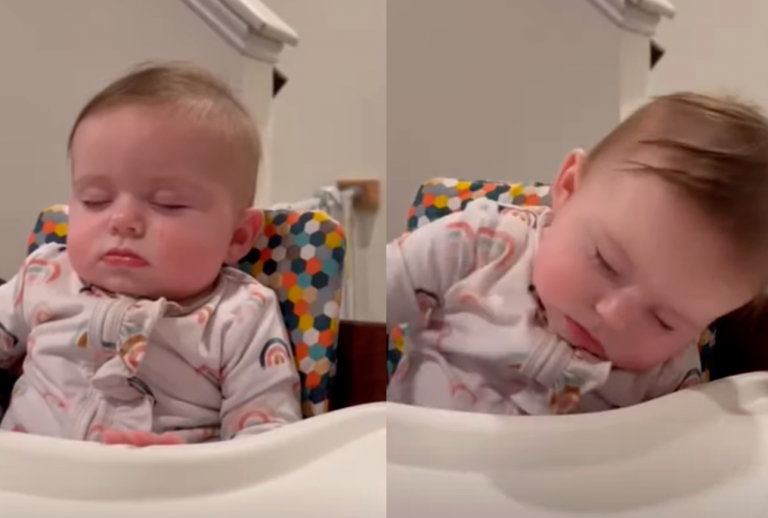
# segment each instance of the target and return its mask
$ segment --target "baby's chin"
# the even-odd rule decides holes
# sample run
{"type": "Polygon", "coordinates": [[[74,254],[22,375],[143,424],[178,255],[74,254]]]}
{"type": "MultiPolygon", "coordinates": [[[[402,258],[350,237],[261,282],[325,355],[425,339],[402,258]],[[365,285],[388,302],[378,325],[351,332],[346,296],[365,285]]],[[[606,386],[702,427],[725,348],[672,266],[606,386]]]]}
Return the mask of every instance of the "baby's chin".
{"type": "Polygon", "coordinates": [[[176,287],[162,286],[158,286],[158,283],[146,282],[137,282],[131,279],[122,278],[115,276],[111,276],[107,278],[93,277],[81,277],[84,284],[93,286],[106,292],[138,299],[147,299],[156,300],[162,298],[174,301],[188,299],[194,297],[205,289],[173,289],[176,287]]]}

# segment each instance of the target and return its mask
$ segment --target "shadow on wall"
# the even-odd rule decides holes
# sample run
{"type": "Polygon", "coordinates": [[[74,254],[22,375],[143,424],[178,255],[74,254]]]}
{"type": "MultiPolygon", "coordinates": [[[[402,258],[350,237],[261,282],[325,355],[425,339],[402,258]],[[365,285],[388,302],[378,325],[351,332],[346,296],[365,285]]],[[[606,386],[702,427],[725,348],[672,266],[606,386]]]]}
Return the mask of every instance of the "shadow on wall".
{"type": "Polygon", "coordinates": [[[281,91],[288,81],[287,76],[281,72],[278,68],[273,68],[273,98],[277,97],[280,91],[281,91]]]}
{"type": "Polygon", "coordinates": [[[656,42],[652,40],[651,42],[650,55],[650,66],[653,70],[657,64],[662,58],[666,52],[664,48],[662,47],[656,42]]]}

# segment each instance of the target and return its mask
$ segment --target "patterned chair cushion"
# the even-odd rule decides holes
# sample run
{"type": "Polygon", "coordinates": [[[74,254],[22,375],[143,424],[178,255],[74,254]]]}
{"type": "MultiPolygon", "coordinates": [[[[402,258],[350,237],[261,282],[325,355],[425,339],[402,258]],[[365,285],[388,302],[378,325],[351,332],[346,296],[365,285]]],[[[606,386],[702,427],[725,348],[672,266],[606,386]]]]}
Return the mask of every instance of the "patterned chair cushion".
{"type": "MultiPolygon", "coordinates": [[[[346,250],[346,239],[340,225],[324,212],[318,211],[297,212],[288,210],[265,211],[264,226],[252,249],[239,263],[239,268],[276,292],[291,340],[301,378],[302,408],[305,418],[328,412],[330,384],[335,371],[342,275],[346,250]]],[[[28,254],[47,242],[66,244],[68,214],[66,205],[57,205],[44,210],[39,216],[28,242],[28,254]]]]}
{"type": "MultiPolygon", "coordinates": [[[[452,212],[464,209],[470,201],[480,198],[489,198],[503,203],[525,206],[551,205],[550,186],[543,183],[510,183],[486,181],[462,181],[454,179],[438,178],[424,183],[420,188],[408,213],[407,231],[411,231],[452,212]]],[[[393,374],[406,347],[407,335],[407,326],[396,326],[389,336],[387,356],[387,367],[389,377],[393,374]]],[[[699,348],[705,380],[709,378],[710,360],[715,342],[715,328],[711,327],[702,333],[699,342],[699,348]]]]}

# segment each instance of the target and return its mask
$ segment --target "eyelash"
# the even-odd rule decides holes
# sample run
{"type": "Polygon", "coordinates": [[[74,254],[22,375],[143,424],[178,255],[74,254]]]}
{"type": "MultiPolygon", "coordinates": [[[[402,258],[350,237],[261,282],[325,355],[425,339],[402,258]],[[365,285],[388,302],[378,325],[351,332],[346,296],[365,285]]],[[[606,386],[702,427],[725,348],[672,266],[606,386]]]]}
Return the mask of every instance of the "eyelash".
{"type": "Polygon", "coordinates": [[[674,329],[670,326],[659,317],[655,314],[654,317],[662,328],[668,331],[672,331],[674,329]]]}
{"type": "Polygon", "coordinates": [[[84,206],[89,209],[98,209],[103,207],[109,203],[110,202],[102,201],[98,202],[92,201],[82,201],[83,206],[84,206]]]}
{"type": "Polygon", "coordinates": [[[601,268],[602,269],[611,275],[617,275],[616,271],[605,259],[600,253],[599,251],[595,251],[594,255],[596,260],[601,268]]]}
{"type": "Polygon", "coordinates": [[[153,204],[157,209],[167,211],[176,211],[181,210],[187,208],[187,207],[183,205],[163,204],[153,204]]]}
{"type": "MultiPolygon", "coordinates": [[[[184,205],[162,204],[153,203],[152,205],[158,210],[169,211],[176,211],[188,208],[184,205]]],[[[93,201],[82,201],[83,206],[89,209],[94,210],[104,207],[110,203],[106,201],[101,201],[97,202],[93,201]]]]}

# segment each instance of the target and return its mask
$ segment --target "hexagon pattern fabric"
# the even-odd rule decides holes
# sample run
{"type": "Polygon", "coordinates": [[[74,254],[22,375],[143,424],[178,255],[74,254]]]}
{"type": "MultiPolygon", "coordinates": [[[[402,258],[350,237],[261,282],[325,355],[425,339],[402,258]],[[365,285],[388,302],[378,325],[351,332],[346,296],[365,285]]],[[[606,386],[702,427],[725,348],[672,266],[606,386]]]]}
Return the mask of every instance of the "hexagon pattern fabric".
{"type": "MultiPolygon", "coordinates": [[[[241,270],[252,275],[263,284],[276,292],[291,340],[301,377],[302,410],[306,418],[328,411],[330,384],[335,371],[342,275],[346,250],[346,238],[339,224],[323,211],[265,211],[263,231],[258,235],[254,246],[238,265],[241,270]]],[[[57,205],[42,211],[28,240],[28,254],[47,242],[66,243],[68,216],[66,205],[57,205]]]]}
{"type": "MultiPolygon", "coordinates": [[[[551,205],[550,185],[542,183],[510,183],[487,181],[466,181],[444,178],[436,178],[425,183],[421,186],[408,213],[407,230],[411,231],[425,224],[458,210],[463,210],[470,201],[484,197],[504,203],[525,206],[551,205]]],[[[387,356],[387,369],[390,377],[394,372],[406,346],[407,340],[407,326],[395,326],[389,336],[387,356]]],[[[700,337],[699,348],[705,379],[708,379],[712,352],[715,342],[715,328],[710,326],[700,337]]]]}

